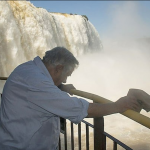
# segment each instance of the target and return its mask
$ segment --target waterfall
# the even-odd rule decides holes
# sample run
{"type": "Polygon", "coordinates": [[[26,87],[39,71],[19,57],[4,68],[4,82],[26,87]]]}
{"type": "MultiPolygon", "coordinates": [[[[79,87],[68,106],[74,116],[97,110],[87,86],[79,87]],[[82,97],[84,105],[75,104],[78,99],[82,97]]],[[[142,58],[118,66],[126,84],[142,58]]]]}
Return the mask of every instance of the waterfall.
{"type": "Polygon", "coordinates": [[[51,13],[46,10],[42,8],[38,8],[29,2],[25,1],[0,1],[0,69],[0,76],[8,76],[16,66],[26,61],[31,60],[37,55],[41,57],[44,55],[45,51],[57,46],[63,46],[72,52],[75,56],[79,56],[83,54],[95,51],[99,51],[102,46],[99,35],[95,28],[85,16],[68,14],[58,13],[51,13]]]}

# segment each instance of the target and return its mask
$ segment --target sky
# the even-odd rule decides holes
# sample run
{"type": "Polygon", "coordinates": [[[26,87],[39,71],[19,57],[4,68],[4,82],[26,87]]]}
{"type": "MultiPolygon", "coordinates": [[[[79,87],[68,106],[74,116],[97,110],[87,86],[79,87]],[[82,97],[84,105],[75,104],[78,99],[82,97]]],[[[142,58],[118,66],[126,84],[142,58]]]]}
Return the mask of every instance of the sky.
{"type": "Polygon", "coordinates": [[[149,18],[150,10],[150,1],[30,1],[31,3],[37,7],[41,7],[46,9],[47,11],[52,12],[69,13],[81,15],[86,15],[91,23],[94,25],[99,34],[102,39],[108,36],[118,36],[118,34],[124,36],[124,37],[128,36],[133,37],[149,37],[150,33],[150,28],[149,30],[150,22],[150,16],[149,18]]]}

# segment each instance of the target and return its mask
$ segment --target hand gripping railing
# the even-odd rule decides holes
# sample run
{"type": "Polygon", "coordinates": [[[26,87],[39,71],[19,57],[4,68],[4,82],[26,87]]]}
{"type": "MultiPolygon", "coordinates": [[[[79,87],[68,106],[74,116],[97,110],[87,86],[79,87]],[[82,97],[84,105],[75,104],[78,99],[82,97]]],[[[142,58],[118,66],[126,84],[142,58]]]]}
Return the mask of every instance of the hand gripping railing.
{"type": "MultiPolygon", "coordinates": [[[[137,122],[146,127],[150,129],[150,118],[143,115],[139,113],[132,110],[128,110],[122,113],[121,114],[137,122]]],[[[75,95],[90,99],[97,103],[111,103],[113,102],[109,100],[104,98],[97,95],[82,91],[78,90],[73,90],[75,89],[71,90],[71,93],[75,95]]]]}

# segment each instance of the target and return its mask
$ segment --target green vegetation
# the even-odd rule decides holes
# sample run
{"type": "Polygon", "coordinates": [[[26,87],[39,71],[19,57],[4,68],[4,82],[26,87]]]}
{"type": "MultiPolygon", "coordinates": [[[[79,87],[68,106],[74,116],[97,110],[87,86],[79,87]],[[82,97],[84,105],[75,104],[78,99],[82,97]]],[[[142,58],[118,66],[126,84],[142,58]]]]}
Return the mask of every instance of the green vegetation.
{"type": "Polygon", "coordinates": [[[88,21],[88,17],[86,15],[82,15],[82,18],[83,16],[86,20],[87,21],[88,21]]]}

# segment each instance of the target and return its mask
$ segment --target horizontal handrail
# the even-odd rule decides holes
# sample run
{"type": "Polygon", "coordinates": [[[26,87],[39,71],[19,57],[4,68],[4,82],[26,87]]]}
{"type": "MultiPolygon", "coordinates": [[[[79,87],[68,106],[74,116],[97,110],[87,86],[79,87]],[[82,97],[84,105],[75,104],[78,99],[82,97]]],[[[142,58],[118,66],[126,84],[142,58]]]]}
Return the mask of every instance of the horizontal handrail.
{"type": "MultiPolygon", "coordinates": [[[[150,129],[150,118],[139,113],[135,111],[131,110],[128,110],[122,113],[121,114],[137,122],[146,127],[150,129]]],[[[71,89],[71,93],[75,95],[90,99],[97,103],[111,103],[113,102],[109,100],[100,96],[90,93],[78,90],[73,89],[72,91],[71,89]]]]}
{"type": "Polygon", "coordinates": [[[110,139],[114,142],[115,142],[119,145],[126,149],[127,150],[132,150],[132,149],[117,139],[111,135],[105,132],[104,131],[104,135],[110,139]]]}

